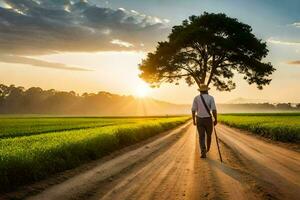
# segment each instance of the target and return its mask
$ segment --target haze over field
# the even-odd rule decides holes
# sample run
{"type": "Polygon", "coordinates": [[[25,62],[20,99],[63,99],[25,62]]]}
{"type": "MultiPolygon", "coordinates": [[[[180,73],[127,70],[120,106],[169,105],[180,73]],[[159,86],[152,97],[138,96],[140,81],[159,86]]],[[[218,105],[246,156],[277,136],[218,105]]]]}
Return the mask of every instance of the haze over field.
{"type": "MultiPolygon", "coordinates": [[[[86,93],[79,95],[72,91],[68,92],[52,90],[44,90],[38,87],[34,87],[26,89],[22,87],[10,86],[6,86],[0,83],[0,114],[38,114],[45,115],[49,114],[56,115],[74,115],[113,116],[142,116],[165,115],[173,115],[190,114],[191,110],[191,104],[176,104],[158,100],[148,97],[141,97],[118,95],[103,91],[96,93],[86,93]]],[[[286,103],[276,104],[271,104],[264,102],[250,102],[254,100],[240,99],[236,99],[226,104],[217,104],[217,106],[219,113],[248,112],[263,112],[300,111],[300,104],[290,104],[286,103]]]]}
{"type": "Polygon", "coordinates": [[[46,89],[54,88],[58,90],[69,91],[74,90],[79,93],[105,91],[122,95],[147,96],[152,98],[179,104],[190,104],[193,97],[197,94],[196,86],[188,87],[183,81],[178,87],[167,83],[156,89],[151,89],[138,76],[139,72],[138,65],[149,51],[153,51],[158,41],[163,41],[171,31],[171,27],[178,24],[192,14],[200,15],[205,11],[218,13],[223,12],[229,16],[237,18],[251,26],[255,35],[267,42],[269,54],[265,60],[272,62],[276,70],[272,76],[272,83],[263,90],[257,90],[255,86],[249,86],[238,74],[234,79],[237,84],[237,88],[231,92],[218,92],[212,89],[211,93],[215,96],[217,103],[226,103],[239,98],[254,99],[258,102],[300,102],[299,92],[300,88],[299,80],[300,74],[300,19],[299,10],[300,4],[299,0],[281,1],[236,1],[232,0],[220,1],[216,0],[208,1],[200,0],[176,1],[176,5],[172,0],[161,1],[153,0],[147,1],[129,0],[125,1],[117,0],[104,1],[100,0],[75,0],[55,1],[33,0],[20,1],[14,0],[0,0],[0,75],[1,83],[8,85],[12,84],[21,85],[27,88],[37,86],[46,89]]]}

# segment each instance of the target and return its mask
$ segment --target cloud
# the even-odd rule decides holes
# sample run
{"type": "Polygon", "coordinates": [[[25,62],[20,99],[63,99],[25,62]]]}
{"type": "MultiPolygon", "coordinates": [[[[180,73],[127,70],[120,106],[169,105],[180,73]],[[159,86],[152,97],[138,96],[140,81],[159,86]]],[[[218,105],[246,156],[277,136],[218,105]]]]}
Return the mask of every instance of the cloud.
{"type": "Polygon", "coordinates": [[[148,16],[140,13],[134,10],[127,10],[123,8],[117,9],[113,9],[105,7],[100,7],[90,4],[89,1],[71,0],[59,0],[54,1],[44,0],[3,0],[5,6],[0,7],[0,55],[29,56],[52,54],[64,52],[87,52],[114,51],[129,50],[144,51],[150,50],[155,46],[157,42],[165,39],[170,29],[166,25],[168,21],[157,17],[148,16]],[[117,39],[118,41],[112,42],[117,39]]]}
{"type": "Polygon", "coordinates": [[[166,23],[170,23],[170,20],[168,19],[164,19],[162,20],[166,23]]]}
{"type": "Polygon", "coordinates": [[[118,39],[115,39],[110,42],[113,44],[114,44],[118,45],[122,47],[127,47],[127,48],[131,47],[135,46],[134,45],[128,42],[123,41],[118,39]]]}
{"type": "Polygon", "coordinates": [[[300,42],[296,42],[284,41],[278,40],[271,38],[270,38],[266,41],[273,44],[285,45],[292,46],[300,46],[300,42]]]}
{"type": "Polygon", "coordinates": [[[300,22],[296,22],[291,25],[294,26],[298,28],[300,28],[300,22]]]}
{"type": "Polygon", "coordinates": [[[300,60],[294,60],[296,61],[291,61],[287,62],[287,64],[294,65],[300,65],[300,60]]]}
{"type": "Polygon", "coordinates": [[[131,10],[132,13],[137,15],[141,14],[139,12],[135,10],[131,10]]]}
{"type": "Polygon", "coordinates": [[[21,56],[7,55],[0,55],[0,62],[7,63],[25,64],[37,67],[48,68],[65,70],[74,71],[93,71],[88,69],[77,67],[66,65],[61,63],[49,62],[42,60],[26,57],[21,56]]]}

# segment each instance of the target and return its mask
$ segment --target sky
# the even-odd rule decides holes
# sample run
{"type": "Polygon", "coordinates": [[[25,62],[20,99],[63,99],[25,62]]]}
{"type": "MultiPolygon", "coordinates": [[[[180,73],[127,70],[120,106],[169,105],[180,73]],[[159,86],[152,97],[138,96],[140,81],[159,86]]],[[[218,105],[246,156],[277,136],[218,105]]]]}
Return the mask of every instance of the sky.
{"type": "Polygon", "coordinates": [[[236,89],[230,92],[220,92],[212,88],[210,92],[215,98],[218,103],[226,103],[238,98],[276,103],[281,102],[300,102],[300,0],[292,0],[172,0],[83,0],[0,0],[0,83],[8,85],[13,84],[27,88],[37,86],[46,89],[52,89],[67,91],[75,91],[79,93],[105,91],[125,95],[147,95],[156,99],[177,103],[191,103],[193,98],[197,93],[196,86],[188,87],[183,81],[178,85],[164,84],[159,88],[149,89],[146,83],[140,79],[138,65],[148,52],[154,51],[158,41],[165,41],[173,26],[179,24],[185,19],[192,15],[200,15],[204,12],[223,13],[251,26],[255,35],[268,43],[269,54],[264,60],[272,63],[276,70],[272,76],[272,82],[262,90],[258,90],[255,85],[249,86],[237,73],[234,79],[237,85],[236,89]]]}

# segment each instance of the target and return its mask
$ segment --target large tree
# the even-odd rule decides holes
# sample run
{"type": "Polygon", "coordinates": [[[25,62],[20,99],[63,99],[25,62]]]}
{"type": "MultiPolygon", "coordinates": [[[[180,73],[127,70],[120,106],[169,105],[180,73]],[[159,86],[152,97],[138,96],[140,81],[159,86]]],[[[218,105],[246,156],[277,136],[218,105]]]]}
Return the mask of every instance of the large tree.
{"type": "Polygon", "coordinates": [[[168,38],[168,41],[163,42],[159,42],[155,52],[153,53],[148,53],[147,58],[143,60],[139,67],[141,71],[140,77],[150,84],[153,87],[158,87],[161,83],[166,82],[178,84],[178,81],[183,78],[189,86],[195,83],[199,86],[201,84],[213,84],[219,91],[230,91],[235,88],[235,84],[232,80],[235,72],[242,74],[245,80],[250,84],[255,83],[260,90],[265,85],[269,84],[271,80],[270,76],[275,69],[270,63],[263,62],[262,59],[267,56],[268,51],[266,43],[255,37],[250,26],[240,22],[236,18],[231,18],[223,14],[204,13],[202,16],[191,16],[188,20],[184,20],[182,25],[174,26],[171,33],[168,38]]]}

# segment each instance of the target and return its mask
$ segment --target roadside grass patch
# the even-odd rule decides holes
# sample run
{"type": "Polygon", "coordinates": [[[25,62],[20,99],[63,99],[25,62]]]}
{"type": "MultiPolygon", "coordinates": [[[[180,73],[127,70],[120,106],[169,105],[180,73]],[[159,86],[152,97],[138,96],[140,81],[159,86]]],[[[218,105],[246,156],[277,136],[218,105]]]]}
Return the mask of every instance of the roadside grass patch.
{"type": "MultiPolygon", "coordinates": [[[[72,130],[58,131],[52,132],[35,134],[31,129],[23,129],[28,133],[24,136],[20,136],[19,132],[14,132],[16,137],[9,137],[0,139],[0,191],[6,191],[14,189],[19,186],[45,178],[52,174],[76,167],[81,164],[101,157],[121,148],[135,143],[148,138],[157,134],[175,127],[186,122],[190,117],[182,116],[184,117],[150,118],[126,118],[117,119],[110,118],[105,122],[112,123],[105,126],[91,128],[90,126],[84,128],[73,130],[71,126],[66,126],[72,130]]],[[[5,134],[5,131],[12,133],[9,129],[3,129],[5,130],[0,132],[5,134]]],[[[38,127],[34,130],[44,130],[38,127]]],[[[61,125],[57,127],[60,130],[61,125]]],[[[20,130],[18,127],[16,130],[20,130]]]]}
{"type": "Polygon", "coordinates": [[[267,114],[260,113],[256,114],[250,113],[252,114],[241,113],[243,114],[220,114],[218,118],[220,122],[230,126],[246,130],[267,138],[277,141],[288,142],[300,143],[300,113],[265,113],[267,114]]]}

